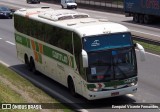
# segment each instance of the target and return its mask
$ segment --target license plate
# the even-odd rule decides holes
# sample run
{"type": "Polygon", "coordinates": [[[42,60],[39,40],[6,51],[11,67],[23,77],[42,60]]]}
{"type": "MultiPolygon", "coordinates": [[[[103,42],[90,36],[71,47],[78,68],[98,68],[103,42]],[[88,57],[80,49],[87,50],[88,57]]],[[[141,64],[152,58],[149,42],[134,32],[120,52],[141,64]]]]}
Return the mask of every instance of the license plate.
{"type": "Polygon", "coordinates": [[[111,96],[115,96],[119,95],[119,92],[115,92],[111,93],[111,96]]]}

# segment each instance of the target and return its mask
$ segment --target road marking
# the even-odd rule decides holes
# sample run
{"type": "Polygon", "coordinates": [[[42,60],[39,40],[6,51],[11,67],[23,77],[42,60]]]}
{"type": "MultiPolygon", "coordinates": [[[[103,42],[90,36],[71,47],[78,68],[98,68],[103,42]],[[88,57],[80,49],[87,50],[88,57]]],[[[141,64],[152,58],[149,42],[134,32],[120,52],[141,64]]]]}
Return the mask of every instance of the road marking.
{"type": "MultiPolygon", "coordinates": [[[[160,55],[155,54],[147,52],[144,53],[155,56],[159,58],[160,58],[160,55]]],[[[137,49],[135,50],[139,52],[139,50],[137,49]]]]}
{"type": "Polygon", "coordinates": [[[131,97],[135,97],[134,96],[133,94],[127,94],[127,96],[131,97]]]}
{"type": "Polygon", "coordinates": [[[89,112],[85,109],[76,109],[80,112],[89,112]]]}
{"type": "Polygon", "coordinates": [[[0,40],[2,39],[1,37],[0,40]]]}
{"type": "Polygon", "coordinates": [[[147,52],[145,53],[148,54],[149,54],[160,58],[160,55],[155,54],[147,52]]]}
{"type": "Polygon", "coordinates": [[[9,41],[5,41],[8,43],[12,45],[16,45],[15,44],[9,41]]]}
{"type": "Polygon", "coordinates": [[[7,67],[8,67],[10,66],[6,63],[0,60],[0,63],[3,65],[7,67]]]}
{"type": "Polygon", "coordinates": [[[129,30],[131,31],[140,33],[149,35],[153,36],[160,37],[159,35],[152,34],[144,32],[133,30],[129,30]]]}

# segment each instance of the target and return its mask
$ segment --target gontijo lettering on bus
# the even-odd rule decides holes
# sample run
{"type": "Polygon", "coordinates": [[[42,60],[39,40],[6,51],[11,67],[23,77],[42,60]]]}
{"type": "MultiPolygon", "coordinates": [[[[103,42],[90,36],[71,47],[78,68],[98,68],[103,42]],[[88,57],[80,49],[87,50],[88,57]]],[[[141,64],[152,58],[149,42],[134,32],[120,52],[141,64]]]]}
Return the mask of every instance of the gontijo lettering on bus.
{"type": "Polygon", "coordinates": [[[68,55],[59,51],[49,47],[45,45],[43,45],[43,54],[58,61],[64,64],[71,66],[73,69],[74,67],[74,65],[73,56],[68,55]]]}
{"type": "Polygon", "coordinates": [[[68,63],[68,61],[67,56],[63,55],[62,54],[55,51],[52,51],[52,55],[55,59],[60,60],[64,63],[68,63]]]}

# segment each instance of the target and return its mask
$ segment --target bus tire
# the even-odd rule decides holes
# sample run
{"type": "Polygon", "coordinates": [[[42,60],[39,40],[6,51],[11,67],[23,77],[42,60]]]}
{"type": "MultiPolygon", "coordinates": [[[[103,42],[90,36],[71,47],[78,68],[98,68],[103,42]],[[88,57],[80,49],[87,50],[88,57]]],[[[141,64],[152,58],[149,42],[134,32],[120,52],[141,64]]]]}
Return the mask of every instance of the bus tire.
{"type": "Polygon", "coordinates": [[[30,71],[34,73],[36,73],[36,69],[34,61],[34,60],[31,56],[30,61],[29,65],[30,63],[29,67],[30,65],[30,71]]]}
{"type": "Polygon", "coordinates": [[[68,87],[70,92],[72,96],[77,97],[77,95],[75,91],[75,88],[74,83],[71,77],[69,77],[68,80],[68,87]]]}
{"type": "Polygon", "coordinates": [[[29,65],[29,60],[27,54],[25,54],[24,57],[25,64],[29,70],[30,63],[29,65]]]}
{"type": "Polygon", "coordinates": [[[61,5],[62,9],[64,9],[64,7],[65,6],[61,5]]]}

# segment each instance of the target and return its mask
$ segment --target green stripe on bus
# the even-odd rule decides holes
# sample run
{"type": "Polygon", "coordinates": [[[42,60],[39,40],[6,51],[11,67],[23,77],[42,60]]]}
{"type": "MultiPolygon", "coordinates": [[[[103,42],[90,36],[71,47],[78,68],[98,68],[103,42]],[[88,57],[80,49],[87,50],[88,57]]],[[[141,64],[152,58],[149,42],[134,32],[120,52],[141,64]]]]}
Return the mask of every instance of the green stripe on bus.
{"type": "Polygon", "coordinates": [[[15,40],[16,42],[25,46],[29,48],[30,48],[30,44],[29,39],[28,39],[21,35],[17,34],[15,34],[15,40]]]}
{"type": "Polygon", "coordinates": [[[87,88],[89,89],[90,88],[96,88],[96,85],[94,84],[87,84],[87,88]]]}
{"type": "MultiPolygon", "coordinates": [[[[61,52],[58,51],[47,46],[43,45],[43,53],[44,53],[44,55],[48,56],[49,57],[54,59],[64,64],[69,65],[69,60],[67,55],[61,52]]],[[[70,66],[74,68],[73,61],[72,61],[72,64],[73,66],[70,66]]],[[[72,57],[73,58],[73,57],[72,57]]],[[[73,59],[72,59],[73,60],[73,59]]]]}
{"type": "Polygon", "coordinates": [[[30,48],[30,39],[27,38],[27,47],[30,48]]]}
{"type": "MultiPolygon", "coordinates": [[[[72,56],[69,56],[68,58],[68,55],[53,49],[45,45],[43,45],[43,54],[60,62],[67,65],[72,67],[73,69],[74,67],[74,58],[72,56]],[[71,60],[69,63],[69,57],[70,57],[70,61],[71,60]]],[[[15,33],[15,38],[16,42],[29,48],[31,48],[31,46],[30,39],[27,38],[21,35],[15,33]]],[[[40,52],[39,50],[39,46],[38,42],[34,41],[35,43],[36,49],[34,49],[38,52],[40,52]]],[[[42,58],[39,54],[39,62],[42,63],[42,58]]]]}
{"type": "Polygon", "coordinates": [[[125,84],[123,80],[121,81],[115,81],[104,83],[105,87],[108,87],[121,85],[125,84]]]}
{"type": "Polygon", "coordinates": [[[38,55],[39,59],[38,57],[39,61],[39,63],[43,64],[42,63],[42,57],[40,53],[38,55]]]}
{"type": "MultiPolygon", "coordinates": [[[[131,78],[119,81],[114,81],[102,83],[103,85],[104,83],[105,87],[111,87],[120,85],[129,84],[138,80],[137,77],[133,77],[135,78],[131,78]]],[[[96,84],[87,84],[87,88],[89,89],[90,88],[96,88],[96,84]]]]}

